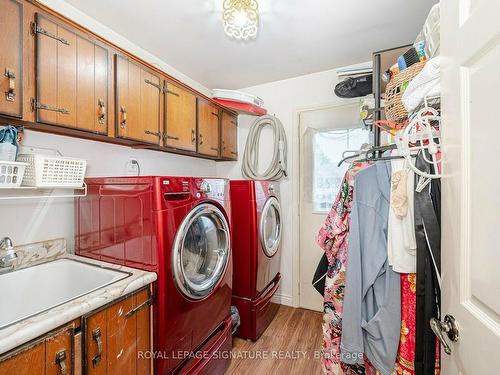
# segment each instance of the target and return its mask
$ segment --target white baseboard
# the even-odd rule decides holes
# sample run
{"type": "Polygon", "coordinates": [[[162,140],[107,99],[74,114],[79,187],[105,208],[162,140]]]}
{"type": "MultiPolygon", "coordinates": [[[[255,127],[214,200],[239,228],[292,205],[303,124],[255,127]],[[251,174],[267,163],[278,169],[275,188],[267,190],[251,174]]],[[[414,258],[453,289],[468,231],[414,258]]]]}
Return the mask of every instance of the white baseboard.
{"type": "Polygon", "coordinates": [[[276,293],[272,298],[272,302],[276,303],[293,307],[295,307],[293,298],[292,296],[276,293]]]}

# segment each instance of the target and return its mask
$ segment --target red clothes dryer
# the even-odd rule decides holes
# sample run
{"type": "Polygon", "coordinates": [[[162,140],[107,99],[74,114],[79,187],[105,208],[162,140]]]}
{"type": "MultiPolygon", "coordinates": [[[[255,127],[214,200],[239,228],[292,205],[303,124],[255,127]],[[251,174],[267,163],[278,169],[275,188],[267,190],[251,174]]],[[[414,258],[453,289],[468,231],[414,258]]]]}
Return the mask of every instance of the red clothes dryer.
{"type": "Polygon", "coordinates": [[[280,268],[282,226],[278,182],[260,181],[234,180],[231,184],[230,193],[231,197],[233,234],[233,304],[238,308],[241,318],[241,324],[236,335],[240,337],[255,341],[260,337],[276,315],[279,305],[271,302],[272,297],[276,292],[280,285],[281,276],[279,272],[280,268]]]}
{"type": "Polygon", "coordinates": [[[231,303],[232,263],[230,236],[230,218],[229,181],[222,179],[187,178],[179,177],[122,177],[118,178],[90,178],[86,180],[88,187],[88,196],[76,199],[76,254],[92,258],[156,272],[159,278],[154,285],[155,304],[153,308],[155,373],[159,375],[177,373],[202,374],[220,374],[224,372],[228,364],[229,352],[232,346],[230,307],[231,303]]]}

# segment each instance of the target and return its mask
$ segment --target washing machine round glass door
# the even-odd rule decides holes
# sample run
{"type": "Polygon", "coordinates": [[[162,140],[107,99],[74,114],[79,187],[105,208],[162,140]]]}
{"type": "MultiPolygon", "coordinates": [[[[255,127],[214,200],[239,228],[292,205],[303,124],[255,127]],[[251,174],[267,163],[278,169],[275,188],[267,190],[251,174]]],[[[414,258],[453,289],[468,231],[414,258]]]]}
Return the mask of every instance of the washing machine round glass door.
{"type": "Polygon", "coordinates": [[[267,256],[272,257],[278,250],[280,245],[282,228],[281,225],[280,204],[276,197],[270,197],[266,202],[263,208],[260,221],[260,239],[263,250],[267,256]]]}
{"type": "Polygon", "coordinates": [[[229,262],[230,248],[229,226],[224,215],[214,204],[204,203],[194,208],[186,217],[177,231],[173,249],[173,271],[176,284],[179,290],[186,296],[192,299],[202,299],[209,295],[215,288],[223,276],[229,262]]]}

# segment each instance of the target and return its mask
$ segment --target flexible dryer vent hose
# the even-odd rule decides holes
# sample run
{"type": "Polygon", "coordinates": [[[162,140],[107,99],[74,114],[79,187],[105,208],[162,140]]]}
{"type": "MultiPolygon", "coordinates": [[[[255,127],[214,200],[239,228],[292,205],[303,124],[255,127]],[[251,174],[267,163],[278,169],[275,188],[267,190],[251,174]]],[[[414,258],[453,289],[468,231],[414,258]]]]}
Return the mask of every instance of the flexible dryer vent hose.
{"type": "Polygon", "coordinates": [[[267,115],[259,117],[252,125],[246,143],[242,164],[242,173],[245,178],[255,180],[278,180],[287,175],[287,141],[285,131],[280,120],[273,116],[267,115]],[[273,157],[270,164],[263,174],[259,174],[258,170],[259,162],[259,146],[262,130],[268,126],[272,128],[274,136],[274,144],[273,157]]]}

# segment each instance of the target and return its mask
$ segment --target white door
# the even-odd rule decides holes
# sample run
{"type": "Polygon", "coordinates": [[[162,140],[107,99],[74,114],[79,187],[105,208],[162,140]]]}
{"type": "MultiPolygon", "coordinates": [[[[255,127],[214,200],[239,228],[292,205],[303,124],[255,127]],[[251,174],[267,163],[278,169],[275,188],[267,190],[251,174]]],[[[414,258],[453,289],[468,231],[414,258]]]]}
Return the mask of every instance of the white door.
{"type": "Polygon", "coordinates": [[[444,375],[461,374],[496,374],[500,372],[496,364],[500,351],[500,206],[498,156],[500,133],[498,117],[500,78],[500,0],[441,0],[442,97],[444,176],[442,180],[442,316],[452,315],[459,324],[459,342],[450,344],[452,351],[451,355],[442,354],[444,375]]]}
{"type": "Polygon", "coordinates": [[[302,112],[299,119],[300,129],[300,244],[299,268],[300,272],[300,279],[299,296],[300,306],[312,310],[323,311],[323,297],[312,287],[312,280],[320,259],[324,252],[316,243],[315,239],[318,232],[324,222],[338,191],[347,166],[338,167],[337,165],[346,149],[359,149],[363,143],[368,142],[369,132],[361,128],[359,117],[359,102],[302,112]]]}

